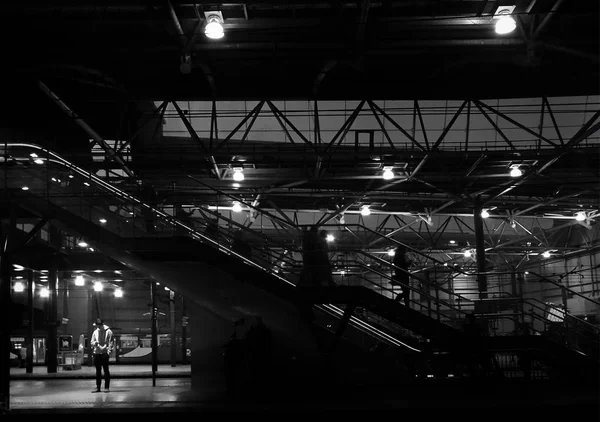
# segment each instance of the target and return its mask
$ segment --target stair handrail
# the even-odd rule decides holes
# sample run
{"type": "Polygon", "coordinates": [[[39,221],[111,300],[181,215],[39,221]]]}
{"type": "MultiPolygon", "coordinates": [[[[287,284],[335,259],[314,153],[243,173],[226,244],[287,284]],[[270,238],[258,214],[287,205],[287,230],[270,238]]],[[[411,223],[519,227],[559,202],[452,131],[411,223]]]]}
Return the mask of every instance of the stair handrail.
{"type": "MultiPolygon", "coordinates": [[[[67,160],[53,151],[36,144],[6,142],[0,145],[9,148],[26,148],[42,153],[47,161],[62,166],[71,172],[91,182],[119,198],[126,200],[151,212],[165,220],[173,226],[177,226],[187,231],[193,238],[202,240],[220,251],[235,256],[239,259],[267,273],[281,281],[294,287],[296,285],[271,269],[263,267],[242,255],[225,247],[210,237],[198,231],[174,217],[130,194],[114,186],[91,172],[86,170],[67,160]]],[[[409,348],[420,353],[420,351],[352,315],[349,322],[358,329],[365,331],[378,338],[394,345],[409,348]]],[[[317,308],[339,318],[343,317],[343,310],[333,304],[316,304],[317,308]]]]}

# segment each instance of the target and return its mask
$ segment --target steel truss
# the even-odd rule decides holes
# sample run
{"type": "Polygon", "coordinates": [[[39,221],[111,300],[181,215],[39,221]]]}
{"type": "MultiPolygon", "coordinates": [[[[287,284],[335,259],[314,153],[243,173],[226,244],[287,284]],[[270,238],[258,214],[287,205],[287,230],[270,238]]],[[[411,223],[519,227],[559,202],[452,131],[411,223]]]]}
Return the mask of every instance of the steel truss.
{"type": "MultiPolygon", "coordinates": [[[[393,240],[406,243],[416,250],[438,255],[448,261],[460,260],[467,267],[478,259],[493,266],[523,264],[523,257],[537,256],[546,251],[558,255],[597,245],[597,231],[591,228],[598,214],[598,172],[590,153],[597,153],[600,109],[590,114],[571,137],[557,124],[564,111],[562,105],[548,98],[539,98],[536,129],[520,122],[513,114],[532,114],[531,108],[524,111],[513,105],[507,111],[484,100],[465,100],[438,110],[413,100],[411,110],[387,108],[373,100],[360,100],[353,108],[331,111],[315,100],[308,109],[309,127],[300,127],[296,122],[299,110],[284,109],[271,100],[258,101],[246,112],[219,111],[219,101],[213,100],[209,111],[192,112],[177,101],[161,101],[143,124],[180,120],[188,136],[175,138],[155,133],[157,142],[146,140],[145,151],[137,156],[139,162],[150,159],[159,164],[161,174],[177,176],[182,189],[166,199],[166,203],[216,209],[220,213],[231,213],[231,204],[238,201],[247,213],[241,224],[261,232],[281,244],[296,245],[303,226],[317,224],[350,236],[339,240],[337,250],[359,248],[381,252],[394,246],[393,240]],[[351,147],[348,141],[357,121],[368,115],[384,142],[375,148],[351,147]],[[275,142],[259,142],[263,129],[255,129],[257,119],[271,118],[281,135],[275,142]],[[169,160],[156,156],[160,151],[186,157],[196,168],[174,169],[169,160]],[[557,179],[573,171],[572,156],[583,160],[575,179],[554,187],[557,179]],[[493,135],[484,140],[473,138],[478,133],[472,126],[475,120],[487,122],[493,135]],[[334,114],[343,112],[345,119],[337,129],[324,132],[322,124],[334,114]],[[242,166],[247,179],[241,187],[232,188],[231,177],[234,166],[242,166]],[[482,223],[481,234],[474,228],[474,210],[482,208],[492,215],[482,223]],[[398,172],[395,180],[381,181],[380,170],[390,164],[398,172]],[[519,179],[509,178],[504,174],[513,165],[525,170],[519,179]],[[385,237],[375,238],[362,232],[360,225],[381,232],[385,237]],[[240,119],[230,131],[223,131],[221,120],[227,119],[230,127],[232,117],[240,119]],[[445,115],[443,126],[426,124],[435,115],[445,115]],[[370,217],[359,216],[360,208],[367,205],[373,210],[370,217]],[[465,260],[459,256],[470,248],[480,251],[465,260]],[[582,221],[575,221],[573,212],[580,208],[586,216],[582,221]],[[195,119],[209,120],[210,128],[198,127],[195,119]],[[515,131],[530,138],[526,141],[507,133],[515,131]],[[450,175],[451,182],[440,176],[440,168],[450,175]],[[167,146],[150,153],[159,143],[167,146]],[[410,114],[412,125],[402,123],[410,114]],[[456,131],[463,133],[457,141],[456,131]]],[[[116,140],[114,148],[98,139],[93,140],[106,148],[106,162],[101,165],[112,181],[126,181],[132,177],[161,186],[157,179],[143,169],[137,172],[135,158],[121,156],[125,148],[130,148],[134,157],[141,126],[128,140],[116,140]],[[117,174],[106,167],[121,168],[117,174]],[[129,167],[139,174],[129,174],[129,167]]]]}

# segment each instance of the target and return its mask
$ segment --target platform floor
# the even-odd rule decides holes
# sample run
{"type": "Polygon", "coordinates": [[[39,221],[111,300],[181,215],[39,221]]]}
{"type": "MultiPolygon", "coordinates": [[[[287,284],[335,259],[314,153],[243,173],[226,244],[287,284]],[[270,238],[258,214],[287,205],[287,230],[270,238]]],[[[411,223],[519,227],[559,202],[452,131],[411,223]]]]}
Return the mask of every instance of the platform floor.
{"type": "Polygon", "coordinates": [[[534,411],[539,416],[555,417],[562,413],[600,420],[599,392],[566,388],[560,391],[548,390],[538,390],[534,385],[524,388],[518,393],[505,389],[474,392],[443,384],[422,386],[419,390],[404,391],[382,390],[374,391],[367,388],[351,396],[337,395],[333,392],[314,398],[300,400],[292,395],[280,394],[276,397],[246,397],[228,398],[218,391],[198,391],[191,388],[190,366],[160,365],[153,378],[150,365],[113,366],[110,392],[95,393],[94,368],[85,367],[75,371],[59,371],[49,374],[44,367],[35,367],[33,374],[26,374],[24,369],[13,368],[11,375],[9,411],[3,415],[20,419],[28,415],[79,414],[88,416],[110,414],[110,420],[130,419],[138,414],[142,417],[146,415],[160,414],[250,412],[287,413],[291,411],[321,415],[325,414],[346,415],[382,415],[396,412],[421,414],[419,421],[446,418],[453,413],[461,415],[461,420],[468,420],[471,413],[481,421],[481,411],[498,416],[515,417],[517,413],[534,411]]]}

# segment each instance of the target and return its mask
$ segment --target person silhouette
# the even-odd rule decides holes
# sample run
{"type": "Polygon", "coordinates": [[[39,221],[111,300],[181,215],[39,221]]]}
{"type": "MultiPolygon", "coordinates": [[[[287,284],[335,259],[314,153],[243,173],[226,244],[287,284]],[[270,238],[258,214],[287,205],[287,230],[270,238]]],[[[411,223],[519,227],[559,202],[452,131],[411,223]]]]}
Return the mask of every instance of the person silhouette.
{"type": "Polygon", "coordinates": [[[410,277],[409,268],[412,264],[412,261],[407,257],[406,253],[407,251],[405,246],[401,245],[396,250],[393,260],[393,265],[397,268],[394,268],[394,274],[390,283],[394,286],[401,286],[402,292],[396,296],[395,301],[400,301],[402,298],[405,305],[409,307],[410,301],[410,277]]]}

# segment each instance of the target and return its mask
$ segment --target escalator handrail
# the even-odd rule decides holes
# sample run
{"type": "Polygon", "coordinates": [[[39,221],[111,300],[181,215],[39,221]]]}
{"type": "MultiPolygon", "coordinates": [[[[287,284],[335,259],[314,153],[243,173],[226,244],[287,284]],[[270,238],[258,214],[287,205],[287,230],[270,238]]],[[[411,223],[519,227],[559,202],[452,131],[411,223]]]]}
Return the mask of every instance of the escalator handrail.
{"type": "MultiPolygon", "coordinates": [[[[221,244],[204,234],[193,229],[176,218],[169,215],[134,196],[116,187],[90,172],[65,159],[53,151],[36,144],[24,143],[3,143],[8,148],[27,148],[41,153],[45,159],[62,166],[81,177],[92,182],[104,190],[122,199],[130,201],[164,219],[174,225],[176,225],[190,233],[192,238],[201,239],[221,251],[233,255],[247,263],[259,269],[268,273],[272,276],[289,285],[296,287],[296,285],[285,278],[279,275],[272,270],[263,267],[251,260],[229,249],[225,249],[221,244]]],[[[349,323],[354,326],[369,333],[377,338],[382,339],[395,345],[405,347],[418,352],[419,351],[384,332],[376,328],[354,316],[351,316],[349,323]]],[[[340,318],[343,316],[343,310],[336,306],[331,304],[314,305],[319,309],[331,314],[335,315],[340,318]]],[[[8,154],[7,150],[4,154],[8,154]]]]}

